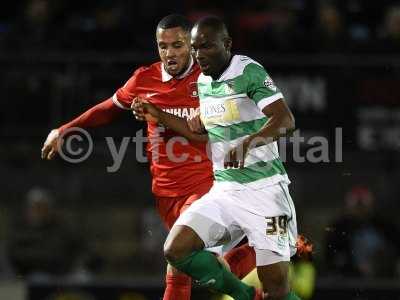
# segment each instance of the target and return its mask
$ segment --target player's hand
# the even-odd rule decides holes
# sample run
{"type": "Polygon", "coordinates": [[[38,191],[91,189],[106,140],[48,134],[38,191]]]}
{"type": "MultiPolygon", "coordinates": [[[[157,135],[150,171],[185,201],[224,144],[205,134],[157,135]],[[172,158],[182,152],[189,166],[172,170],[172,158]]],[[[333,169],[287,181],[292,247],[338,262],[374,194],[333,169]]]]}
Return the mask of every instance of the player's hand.
{"type": "Polygon", "coordinates": [[[142,101],[138,98],[134,98],[131,105],[132,112],[135,118],[136,119],[140,121],[144,121],[146,120],[144,114],[142,106],[139,105],[139,102],[142,101]]]}
{"type": "Polygon", "coordinates": [[[202,134],[206,132],[205,128],[202,122],[200,116],[200,112],[198,108],[195,113],[187,118],[187,122],[189,129],[193,132],[200,134],[202,134]]]}
{"type": "Polygon", "coordinates": [[[225,157],[224,162],[224,168],[244,168],[245,160],[249,150],[250,143],[248,139],[245,139],[244,141],[235,147],[229,150],[225,157]]]}
{"type": "Polygon", "coordinates": [[[46,140],[41,150],[41,158],[49,160],[53,159],[56,154],[61,146],[62,142],[62,139],[60,138],[60,134],[58,129],[53,129],[48,135],[46,140]]]}
{"type": "Polygon", "coordinates": [[[132,103],[131,106],[132,112],[136,119],[142,121],[154,122],[158,122],[159,111],[160,110],[153,105],[145,100],[139,98],[135,98],[132,103]]]}
{"type": "Polygon", "coordinates": [[[302,259],[307,261],[311,261],[312,260],[313,252],[313,244],[308,238],[301,234],[299,234],[296,242],[296,246],[297,250],[296,255],[297,258],[302,259]]]}

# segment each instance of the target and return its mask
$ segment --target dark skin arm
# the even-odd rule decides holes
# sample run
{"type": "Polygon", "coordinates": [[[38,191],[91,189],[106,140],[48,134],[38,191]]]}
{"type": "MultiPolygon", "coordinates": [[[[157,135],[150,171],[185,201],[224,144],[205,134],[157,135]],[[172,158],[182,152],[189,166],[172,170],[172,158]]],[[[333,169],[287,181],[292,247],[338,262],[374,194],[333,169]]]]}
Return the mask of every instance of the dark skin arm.
{"type": "Polygon", "coordinates": [[[143,120],[150,117],[149,115],[165,126],[173,130],[189,140],[199,142],[207,142],[208,138],[207,134],[201,134],[191,131],[187,123],[186,119],[178,117],[174,115],[165,112],[160,109],[152,104],[139,99],[137,99],[132,107],[135,115],[138,120],[143,120]]]}
{"type": "Polygon", "coordinates": [[[268,120],[264,126],[257,132],[248,137],[240,144],[228,152],[223,163],[225,168],[243,168],[244,166],[245,159],[249,150],[256,147],[268,144],[278,139],[278,138],[289,134],[295,130],[295,122],[294,117],[283,98],[272,103],[264,108],[263,112],[268,118],[268,120]]]}
{"type": "Polygon", "coordinates": [[[207,133],[203,123],[202,123],[200,115],[200,111],[199,110],[193,115],[188,117],[187,122],[188,125],[191,131],[199,134],[203,134],[207,133]]]}

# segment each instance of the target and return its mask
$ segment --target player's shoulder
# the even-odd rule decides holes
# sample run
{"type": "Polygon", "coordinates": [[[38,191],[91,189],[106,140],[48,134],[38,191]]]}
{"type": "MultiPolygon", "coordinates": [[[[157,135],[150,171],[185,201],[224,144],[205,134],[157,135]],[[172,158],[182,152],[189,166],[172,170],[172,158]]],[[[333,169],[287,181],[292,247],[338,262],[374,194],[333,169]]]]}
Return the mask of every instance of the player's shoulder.
{"type": "Polygon", "coordinates": [[[264,68],[258,61],[257,61],[247,56],[243,55],[237,55],[237,60],[236,64],[238,65],[238,72],[242,73],[241,74],[250,72],[253,70],[265,69],[264,68]]]}
{"type": "Polygon", "coordinates": [[[249,57],[245,56],[240,56],[238,60],[239,60],[238,64],[240,65],[240,70],[237,71],[241,74],[237,74],[243,76],[241,77],[248,81],[259,80],[259,78],[264,78],[269,75],[264,67],[264,66],[257,61],[249,57]]]}
{"type": "Polygon", "coordinates": [[[157,81],[161,81],[161,62],[157,62],[150,65],[144,66],[142,66],[134,70],[133,74],[132,74],[127,83],[124,87],[129,88],[136,88],[141,86],[145,86],[149,85],[154,84],[154,81],[159,82],[157,81]]]}
{"type": "Polygon", "coordinates": [[[134,76],[144,76],[148,75],[153,76],[157,75],[161,76],[161,62],[159,61],[150,65],[142,66],[136,69],[134,73],[134,76]]]}
{"type": "Polygon", "coordinates": [[[242,75],[244,75],[254,68],[263,68],[261,64],[255,60],[247,56],[243,55],[234,55],[232,58],[230,65],[224,73],[222,77],[225,79],[232,79],[242,75]]]}

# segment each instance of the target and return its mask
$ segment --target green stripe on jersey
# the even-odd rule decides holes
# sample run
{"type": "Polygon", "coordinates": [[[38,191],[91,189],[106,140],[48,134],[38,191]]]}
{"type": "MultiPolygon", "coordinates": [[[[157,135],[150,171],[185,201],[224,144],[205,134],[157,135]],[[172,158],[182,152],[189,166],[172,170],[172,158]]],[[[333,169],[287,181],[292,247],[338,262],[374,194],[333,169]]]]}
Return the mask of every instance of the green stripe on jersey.
{"type": "Polygon", "coordinates": [[[255,63],[249,63],[244,69],[242,77],[246,78],[247,82],[247,95],[257,103],[261,100],[273,96],[281,91],[276,87],[274,83],[266,71],[262,66],[255,63]]]}
{"type": "Polygon", "coordinates": [[[267,122],[267,118],[260,118],[262,119],[253,120],[230,125],[228,126],[218,126],[211,128],[207,129],[209,137],[210,142],[230,141],[244,136],[252,134],[260,130],[264,125],[267,122]]]}
{"type": "Polygon", "coordinates": [[[243,184],[248,183],[265,178],[280,174],[281,175],[286,174],[284,167],[280,159],[275,159],[267,162],[263,161],[258,162],[241,169],[234,169],[216,170],[214,174],[215,180],[219,182],[226,181],[231,181],[238,182],[243,184]]]}
{"type": "Polygon", "coordinates": [[[234,97],[242,94],[246,94],[246,87],[244,83],[244,78],[240,75],[235,78],[220,82],[216,81],[210,82],[198,82],[198,88],[199,96],[203,99],[209,97],[213,97],[217,98],[224,97],[234,97]]]}

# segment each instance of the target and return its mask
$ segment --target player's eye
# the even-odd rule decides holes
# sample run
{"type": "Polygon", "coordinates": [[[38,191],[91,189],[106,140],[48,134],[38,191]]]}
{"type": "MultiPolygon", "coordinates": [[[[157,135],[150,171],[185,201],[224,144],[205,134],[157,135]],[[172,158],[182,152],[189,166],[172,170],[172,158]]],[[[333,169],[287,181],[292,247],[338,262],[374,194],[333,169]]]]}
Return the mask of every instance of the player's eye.
{"type": "Polygon", "coordinates": [[[208,43],[203,43],[205,44],[201,44],[199,48],[203,49],[207,49],[206,50],[211,48],[211,45],[208,43]]]}
{"type": "Polygon", "coordinates": [[[175,47],[173,48],[180,48],[184,45],[181,43],[176,43],[172,45],[175,47]]]}

